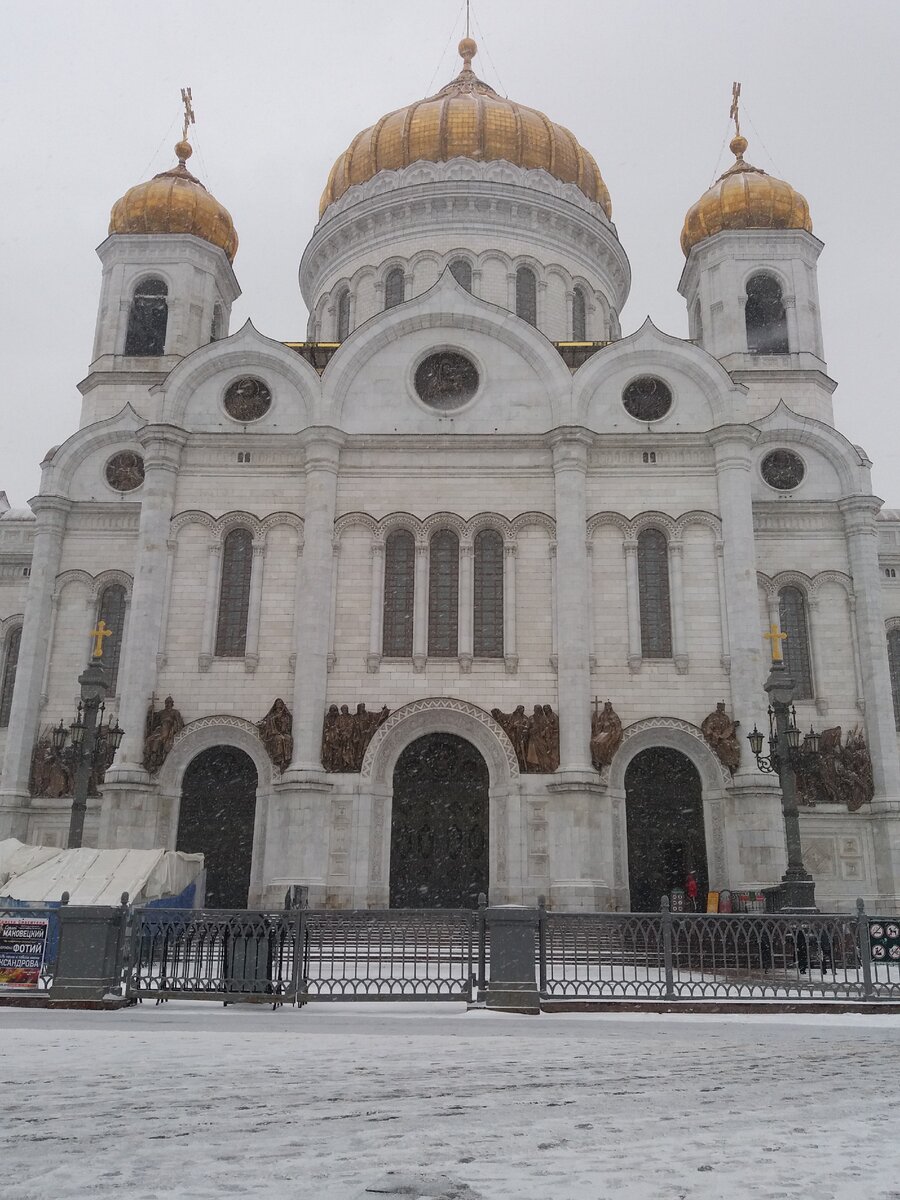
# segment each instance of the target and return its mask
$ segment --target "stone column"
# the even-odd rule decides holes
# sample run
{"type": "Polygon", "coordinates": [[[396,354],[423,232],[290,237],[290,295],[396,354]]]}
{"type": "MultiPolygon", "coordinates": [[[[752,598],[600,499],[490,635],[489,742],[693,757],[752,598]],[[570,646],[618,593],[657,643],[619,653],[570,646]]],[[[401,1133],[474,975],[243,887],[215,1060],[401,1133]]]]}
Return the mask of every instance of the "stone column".
{"type": "Polygon", "coordinates": [[[821,611],[819,598],[815,594],[808,597],[809,625],[809,636],[813,675],[815,704],[818,715],[826,716],[828,712],[828,701],[825,693],[824,678],[824,662],[823,655],[826,637],[821,627],[821,611]]]}
{"type": "Polygon", "coordinates": [[[511,674],[516,672],[518,666],[516,608],[517,603],[516,592],[517,574],[516,570],[517,544],[511,541],[504,544],[504,658],[506,672],[511,674]]]}
{"type": "Polygon", "coordinates": [[[900,770],[887,653],[886,637],[881,598],[881,575],[877,557],[878,543],[876,516],[882,502],[873,496],[854,496],[838,502],[844,521],[850,570],[853,579],[856,602],[856,622],[865,709],[866,736],[872,760],[875,788],[874,808],[900,813],[900,770]]]}
{"type": "Polygon", "coordinates": [[[730,673],[731,666],[727,598],[724,565],[724,543],[717,538],[715,546],[717,581],[722,649],[721,664],[725,673],[730,673]]]}
{"type": "Polygon", "coordinates": [[[623,550],[626,561],[626,597],[628,640],[628,665],[632,673],[639,671],[642,664],[642,653],[640,615],[640,596],[638,562],[638,541],[632,537],[623,541],[623,550]]]}
{"type": "Polygon", "coordinates": [[[689,659],[686,646],[684,592],[683,585],[683,542],[671,540],[668,547],[670,582],[670,594],[672,623],[673,659],[678,674],[684,674],[688,671],[689,659]]]}
{"type": "Polygon", "coordinates": [[[429,566],[430,552],[429,542],[417,540],[415,546],[414,603],[413,646],[413,667],[415,672],[424,672],[427,659],[429,566]]]}
{"type": "Polygon", "coordinates": [[[255,672],[259,662],[259,638],[266,546],[265,537],[253,539],[247,627],[244,660],[245,670],[249,673],[255,672]]]}
{"type": "Polygon", "coordinates": [[[337,430],[311,429],[304,440],[306,480],[303,553],[300,563],[301,587],[301,606],[296,626],[296,661],[293,702],[294,739],[294,759],[282,778],[285,783],[301,782],[310,775],[317,779],[323,775],[320,756],[327,681],[327,661],[332,599],[334,525],[339,457],[344,438],[337,430]]]}
{"type": "Polygon", "coordinates": [[[376,533],[370,547],[370,556],[372,565],[371,578],[369,648],[367,659],[367,670],[371,673],[377,672],[382,658],[384,617],[385,540],[376,533]]]}
{"type": "Polygon", "coordinates": [[[214,656],[218,605],[222,566],[223,540],[217,535],[207,546],[208,553],[200,650],[198,657],[198,669],[204,672],[210,669],[214,656]]]}
{"type": "Polygon", "coordinates": [[[474,650],[474,548],[471,542],[461,541],[459,547],[459,590],[458,613],[458,653],[460,668],[463,673],[471,672],[474,650]]]}
{"type": "Polygon", "coordinates": [[[59,571],[63,539],[70,502],[60,496],[42,495],[29,502],[36,518],[30,578],[28,587],[15,683],[6,740],[0,796],[0,838],[12,836],[24,838],[27,832],[27,808],[29,801],[29,779],[33,747],[38,731],[42,688],[48,652],[48,633],[56,581],[59,571]]]}
{"type": "Polygon", "coordinates": [[[155,687],[167,572],[169,529],[174,506],[179,460],[188,435],[183,429],[169,425],[147,425],[136,433],[144,449],[145,477],[141,495],[141,514],[135,556],[135,572],[132,593],[130,637],[119,669],[122,680],[118,719],[125,733],[113,766],[106,774],[106,783],[111,787],[120,784],[146,784],[148,777],[142,765],[146,715],[155,687]]]}

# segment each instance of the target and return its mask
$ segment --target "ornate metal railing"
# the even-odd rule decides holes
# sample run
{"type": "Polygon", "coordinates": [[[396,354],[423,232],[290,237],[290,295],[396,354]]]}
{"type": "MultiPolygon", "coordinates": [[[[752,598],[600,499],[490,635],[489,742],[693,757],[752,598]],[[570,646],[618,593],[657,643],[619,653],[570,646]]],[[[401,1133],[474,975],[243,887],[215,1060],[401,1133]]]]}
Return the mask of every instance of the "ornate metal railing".
{"type": "Polygon", "coordinates": [[[893,922],[878,922],[866,916],[860,904],[857,914],[672,914],[665,910],[657,914],[582,914],[546,913],[542,918],[538,952],[541,994],[549,999],[801,1001],[820,1000],[900,1000],[900,953],[892,951],[900,936],[893,922]],[[883,950],[873,939],[872,931],[886,933],[883,950]]]}

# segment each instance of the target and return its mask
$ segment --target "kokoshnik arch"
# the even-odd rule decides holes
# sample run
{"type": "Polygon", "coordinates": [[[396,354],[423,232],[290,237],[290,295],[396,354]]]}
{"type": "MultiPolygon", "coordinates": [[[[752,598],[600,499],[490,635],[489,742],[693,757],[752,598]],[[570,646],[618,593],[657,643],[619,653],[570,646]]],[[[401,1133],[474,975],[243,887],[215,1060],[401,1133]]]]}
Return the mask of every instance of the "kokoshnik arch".
{"type": "Polygon", "coordinates": [[[871,493],[868,458],[835,428],[815,275],[821,250],[804,197],[749,163],[739,127],[730,146],[735,162],[686,214],[681,237],[690,340],[619,322],[631,277],[600,168],[575,135],[534,109],[499,96],[474,73],[475,42],[463,40],[461,72],[439,92],[368,125],[336,160],[299,273],[310,320],[304,339],[280,344],[250,325],[231,330],[238,239],[231,215],[188,169],[187,123],[174,167],[129,190],[113,207],[102,259],[98,322],[77,431],[46,453],[40,491],[27,508],[0,511],[0,835],[59,845],[69,820],[66,778],[46,767],[46,730],[67,714],[95,621],[111,628],[112,710],[127,733],[87,813],[86,840],[99,845],[204,849],[214,867],[211,899],[273,906],[297,883],[316,905],[467,902],[484,886],[493,900],[593,909],[645,905],[692,865],[704,887],[752,890],[779,880],[786,856],[778,793],[746,753],[730,761],[700,729],[720,701],[743,735],[766,720],[764,630],[786,631],[800,724],[827,724],[838,783],[847,735],[864,736],[875,790],[865,796],[809,785],[800,826],[822,906],[848,908],[858,894],[877,909],[895,910],[900,889],[900,579],[900,518],[871,493]],[[606,697],[621,723],[598,758],[591,739],[606,697]],[[170,723],[144,756],[149,709],[170,723]],[[460,866],[434,865],[437,842],[460,866]]]}

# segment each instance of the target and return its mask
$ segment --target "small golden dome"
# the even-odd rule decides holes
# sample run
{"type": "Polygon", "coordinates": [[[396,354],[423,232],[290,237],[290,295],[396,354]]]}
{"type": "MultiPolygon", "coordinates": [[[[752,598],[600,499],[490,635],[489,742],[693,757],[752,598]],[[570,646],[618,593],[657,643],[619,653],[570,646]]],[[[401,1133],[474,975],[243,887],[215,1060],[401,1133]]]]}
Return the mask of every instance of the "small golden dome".
{"type": "Polygon", "coordinates": [[[801,229],[812,233],[812,224],[806,199],[786,182],[775,178],[746,162],[743,157],[748,145],[747,139],[739,134],[731,140],[730,148],[737,160],[687,212],[681,236],[681,246],[686,257],[697,243],[724,230],[755,229],[801,229]]]}
{"type": "Polygon", "coordinates": [[[238,238],[230,214],[186,168],[185,163],[193,152],[189,143],[183,139],[175,147],[178,165],[129,190],[112,208],[109,227],[109,234],[159,233],[164,234],[192,234],[222,249],[232,262],[238,246],[238,238]]]}
{"type": "Polygon", "coordinates": [[[320,202],[319,216],[352,186],[367,181],[383,170],[396,170],[421,160],[441,162],[460,156],[484,162],[503,160],[527,169],[542,169],[562,182],[575,184],[589,199],[597,203],[611,216],[611,198],[595,161],[568,129],[555,123],[539,111],[500,97],[492,88],[477,78],[470,66],[478,46],[472,38],[465,38],[458,45],[464,68],[454,80],[435,95],[391,113],[357,135],[334,164],[320,202]]]}

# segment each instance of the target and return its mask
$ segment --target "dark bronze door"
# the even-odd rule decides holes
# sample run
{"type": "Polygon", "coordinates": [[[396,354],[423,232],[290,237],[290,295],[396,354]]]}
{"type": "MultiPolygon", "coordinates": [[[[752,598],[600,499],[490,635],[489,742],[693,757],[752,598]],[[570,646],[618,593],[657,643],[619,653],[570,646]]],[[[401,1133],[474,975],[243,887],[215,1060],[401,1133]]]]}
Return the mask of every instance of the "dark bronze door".
{"type": "Polygon", "coordinates": [[[394,770],[391,848],[390,903],[392,907],[476,907],[479,892],[488,892],[488,838],[489,776],[484,758],[468,741],[450,734],[437,733],[421,737],[405,748],[394,770]]]}
{"type": "Polygon", "coordinates": [[[183,781],[177,840],[177,850],[204,853],[207,876],[205,906],[211,908],[246,908],[248,899],[256,802],[257,770],[248,755],[235,747],[217,746],[198,754],[188,766],[183,781]]]}
{"type": "Polygon", "coordinates": [[[670,748],[654,747],[637,754],[629,764],[625,775],[630,907],[635,912],[659,912],[661,898],[675,887],[685,888],[689,872],[694,871],[698,885],[698,906],[705,909],[708,878],[701,781],[697,770],[686,756],[670,748]]]}

